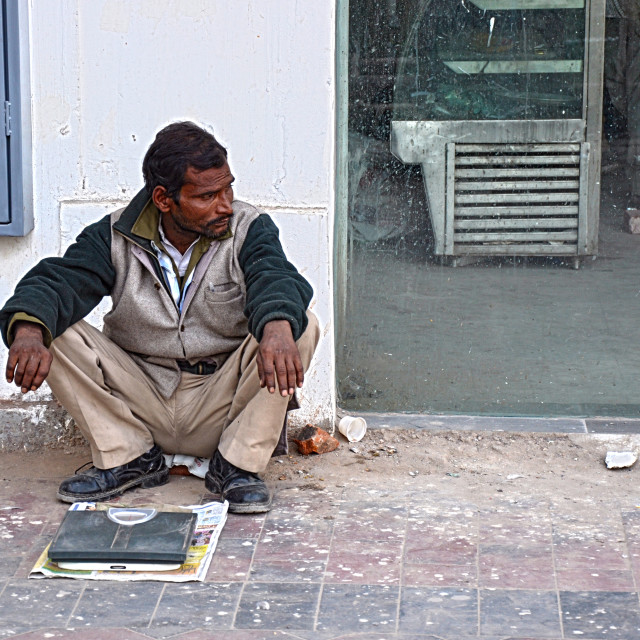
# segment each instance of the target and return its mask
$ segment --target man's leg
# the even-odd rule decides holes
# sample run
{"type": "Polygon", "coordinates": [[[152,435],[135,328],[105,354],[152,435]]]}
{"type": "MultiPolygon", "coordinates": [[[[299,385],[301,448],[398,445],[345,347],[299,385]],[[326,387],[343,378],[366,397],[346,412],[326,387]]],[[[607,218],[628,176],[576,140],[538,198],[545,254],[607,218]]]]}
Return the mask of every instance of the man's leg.
{"type": "MultiPolygon", "coordinates": [[[[249,336],[238,349],[225,362],[221,370],[196,387],[198,380],[193,380],[194,389],[189,390],[190,383],[188,377],[179,391],[175,415],[184,414],[180,421],[190,433],[181,433],[185,441],[191,441],[191,450],[202,451],[204,446],[210,446],[208,456],[213,455],[205,483],[210,491],[221,494],[228,500],[232,511],[254,512],[269,509],[264,499],[268,494],[263,483],[255,474],[264,470],[278,442],[284,423],[289,397],[283,397],[278,392],[271,394],[260,386],[256,358],[259,344],[249,336]],[[252,493],[257,486],[261,487],[257,493],[252,493]],[[263,503],[256,507],[255,501],[263,503]],[[205,439],[196,444],[198,438],[205,439]],[[186,391],[188,396],[180,397],[186,391]]],[[[308,327],[297,343],[304,369],[308,369],[320,336],[317,318],[308,312],[309,322],[308,327]]]]}
{"type": "Polygon", "coordinates": [[[79,429],[90,443],[94,467],[62,483],[59,494],[63,501],[105,499],[135,486],[154,486],[167,481],[168,473],[160,449],[154,446],[154,438],[146,424],[169,424],[170,415],[165,402],[132,359],[99,331],[84,321],[80,321],[55,340],[51,346],[53,362],[47,381],[53,393],[74,419],[79,429]]]}
{"type": "MultiPolygon", "coordinates": [[[[289,397],[283,397],[276,391],[273,395],[260,387],[256,361],[258,343],[249,335],[236,351],[232,353],[216,373],[209,376],[183,374],[182,381],[175,394],[175,431],[174,440],[166,445],[176,452],[209,458],[218,447],[228,461],[248,471],[256,473],[264,470],[276,446],[284,423],[289,397]]],[[[319,338],[319,327],[315,315],[309,313],[309,323],[305,332],[297,342],[304,368],[308,368],[319,338]]]]}
{"type": "MultiPolygon", "coordinates": [[[[239,379],[218,448],[225,459],[237,467],[256,473],[264,471],[278,442],[286,414],[289,397],[281,396],[278,388],[273,394],[260,387],[256,360],[258,344],[255,340],[251,340],[241,356],[238,369],[239,379]]],[[[320,330],[316,316],[308,312],[309,322],[306,331],[297,342],[305,374],[308,369],[320,337],[320,330]]]]}

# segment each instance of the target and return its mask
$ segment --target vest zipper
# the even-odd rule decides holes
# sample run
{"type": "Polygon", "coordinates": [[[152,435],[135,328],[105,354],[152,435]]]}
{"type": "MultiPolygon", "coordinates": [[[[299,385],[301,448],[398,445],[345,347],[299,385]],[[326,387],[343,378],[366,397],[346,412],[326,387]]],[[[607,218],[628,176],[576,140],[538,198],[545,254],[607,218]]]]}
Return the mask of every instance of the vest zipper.
{"type": "Polygon", "coordinates": [[[127,240],[150,255],[153,258],[152,263],[154,267],[154,274],[157,280],[168,294],[174,305],[180,320],[180,312],[163,275],[158,259],[155,253],[134,240],[129,236],[119,230],[112,227],[114,231],[118,233],[127,240]]]}

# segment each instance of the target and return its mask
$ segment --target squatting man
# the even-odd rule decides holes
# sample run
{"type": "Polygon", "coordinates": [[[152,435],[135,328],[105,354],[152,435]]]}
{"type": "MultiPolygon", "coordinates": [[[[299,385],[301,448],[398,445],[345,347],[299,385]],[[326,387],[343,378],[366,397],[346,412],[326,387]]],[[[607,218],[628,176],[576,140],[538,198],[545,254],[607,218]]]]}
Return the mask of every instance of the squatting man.
{"type": "Polygon", "coordinates": [[[241,513],[265,512],[271,507],[271,494],[258,474],[265,469],[282,433],[289,401],[303,380],[319,338],[318,322],[308,308],[313,289],[284,255],[276,225],[268,215],[233,197],[233,180],[225,149],[209,132],[190,122],[177,122],[162,128],[146,153],[142,168],[145,186],[127,206],[86,227],[62,256],[43,259],[23,277],[0,313],[0,328],[9,352],[5,377],[26,392],[38,389],[45,379],[89,443],[93,465],[61,483],[57,495],[63,502],[106,500],[134,487],[155,487],[168,481],[169,472],[163,453],[211,458],[205,480],[206,489],[229,501],[230,511],[241,513]],[[107,295],[113,304],[100,331],[82,319],[107,295]]]}

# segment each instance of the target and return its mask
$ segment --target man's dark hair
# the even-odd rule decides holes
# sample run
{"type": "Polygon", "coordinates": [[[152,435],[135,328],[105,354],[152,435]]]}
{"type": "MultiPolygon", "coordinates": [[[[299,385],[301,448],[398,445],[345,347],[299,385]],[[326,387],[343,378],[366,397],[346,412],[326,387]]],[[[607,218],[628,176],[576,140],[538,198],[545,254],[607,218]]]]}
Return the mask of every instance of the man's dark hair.
{"type": "Polygon", "coordinates": [[[171,124],[159,131],[144,157],[142,169],[146,189],[150,197],[157,186],[163,186],[168,194],[177,204],[187,168],[192,167],[198,171],[222,167],[227,159],[227,151],[215,138],[212,134],[191,122],[185,121],[171,124]]]}

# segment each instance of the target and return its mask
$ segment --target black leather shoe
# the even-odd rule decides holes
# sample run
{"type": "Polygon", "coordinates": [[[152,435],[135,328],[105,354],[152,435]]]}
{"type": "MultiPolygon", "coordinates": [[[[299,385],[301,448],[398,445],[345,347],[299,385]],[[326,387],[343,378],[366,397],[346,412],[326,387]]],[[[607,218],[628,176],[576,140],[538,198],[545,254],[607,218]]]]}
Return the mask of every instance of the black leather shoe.
{"type": "Polygon", "coordinates": [[[209,468],[205,478],[205,488],[212,493],[217,494],[224,500],[229,501],[229,511],[233,513],[262,513],[270,510],[271,504],[271,496],[264,482],[258,475],[241,469],[226,461],[217,449],[209,463],[209,468]]]}
{"type": "Polygon", "coordinates": [[[97,501],[119,496],[125,491],[136,487],[149,488],[164,484],[168,481],[169,471],[159,446],[154,445],[150,450],[126,464],[108,469],[99,469],[93,466],[62,482],[56,496],[63,502],[92,501],[97,501]]]}

